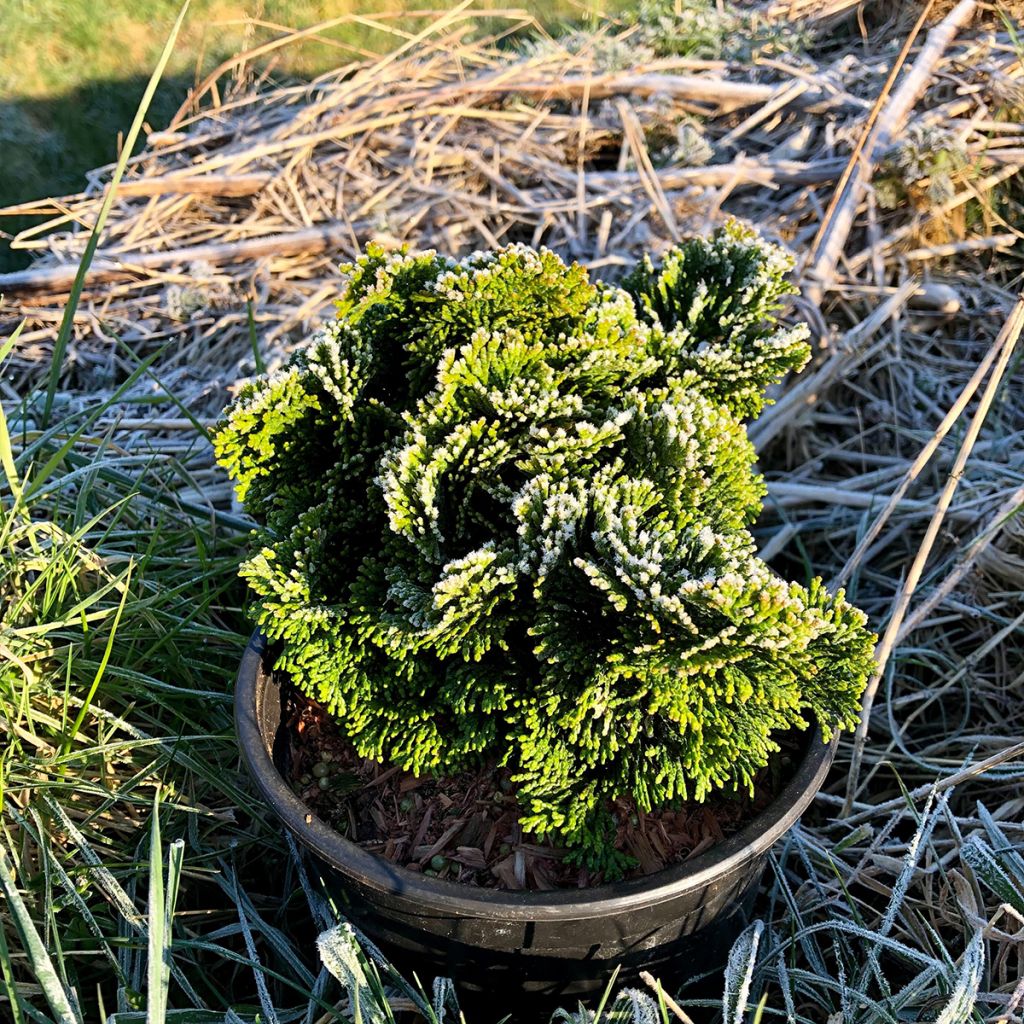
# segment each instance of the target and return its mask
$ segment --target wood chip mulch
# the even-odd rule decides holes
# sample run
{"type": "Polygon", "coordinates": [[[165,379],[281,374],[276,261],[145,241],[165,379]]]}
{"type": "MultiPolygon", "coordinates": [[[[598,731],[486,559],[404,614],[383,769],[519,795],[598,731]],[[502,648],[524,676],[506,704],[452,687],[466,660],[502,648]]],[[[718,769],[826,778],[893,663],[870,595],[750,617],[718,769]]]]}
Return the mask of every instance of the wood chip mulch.
{"type": "MultiPolygon", "coordinates": [[[[409,870],[477,886],[513,890],[544,890],[591,887],[604,881],[601,873],[566,862],[563,848],[523,833],[519,823],[520,809],[508,770],[486,764],[478,770],[441,778],[423,777],[359,757],[323,708],[287,684],[283,689],[289,752],[286,775],[294,791],[318,817],[367,850],[409,870]]],[[[780,789],[794,758],[786,749],[758,778],[754,797],[718,793],[703,803],[688,801],[676,808],[643,813],[629,797],[614,800],[612,810],[619,824],[616,847],[637,861],[627,877],[643,876],[700,854],[736,831],[767,806],[780,789]]]]}

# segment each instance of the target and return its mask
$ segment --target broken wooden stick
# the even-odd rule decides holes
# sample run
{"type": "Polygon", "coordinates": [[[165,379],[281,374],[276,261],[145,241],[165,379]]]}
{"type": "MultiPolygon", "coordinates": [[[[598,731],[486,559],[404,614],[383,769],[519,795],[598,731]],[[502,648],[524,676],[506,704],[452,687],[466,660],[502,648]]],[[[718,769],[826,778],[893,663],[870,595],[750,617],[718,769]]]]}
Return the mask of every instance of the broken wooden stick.
{"type": "Polygon", "coordinates": [[[118,186],[118,197],[147,197],[165,195],[186,194],[238,197],[253,195],[267,186],[271,180],[271,175],[266,172],[234,175],[200,175],[178,174],[139,179],[123,182],[118,186]]]}

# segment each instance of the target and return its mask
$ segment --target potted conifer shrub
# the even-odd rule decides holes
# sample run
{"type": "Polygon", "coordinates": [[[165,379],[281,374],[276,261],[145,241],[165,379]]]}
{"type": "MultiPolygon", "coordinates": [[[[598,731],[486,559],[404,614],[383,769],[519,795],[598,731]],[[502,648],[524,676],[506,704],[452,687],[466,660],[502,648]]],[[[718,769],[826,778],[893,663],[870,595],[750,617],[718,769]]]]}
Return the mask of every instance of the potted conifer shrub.
{"type": "Polygon", "coordinates": [[[763,407],[767,387],[809,359],[805,328],[777,322],[791,264],[785,252],[734,222],[637,267],[618,287],[596,282],[551,252],[517,245],[463,259],[370,247],[345,273],[337,315],[278,371],[243,385],[215,434],[216,453],[258,525],[254,550],[242,568],[257,629],[238,676],[236,715],[242,752],[263,793],[284,822],[323,862],[352,920],[423,974],[449,973],[465,983],[545,993],[588,992],[617,966],[696,972],[719,963],[741,926],[769,850],[812,799],[830,763],[836,731],[854,724],[874,642],[861,613],[816,580],[806,587],[780,579],[757,555],[750,530],[766,492],[744,424],[763,407]],[[636,836],[654,819],[663,836],[715,800],[738,823],[645,871],[636,836]],[[305,795],[341,773],[351,791],[393,785],[366,837],[354,815],[341,827],[305,795]],[[510,887],[525,850],[556,859],[564,874],[544,892],[510,887]],[[485,817],[492,796],[505,815],[476,846],[459,845],[462,819],[485,817]],[[335,746],[303,777],[305,739],[329,729],[335,746]],[[430,780],[436,819],[425,827],[419,780],[430,780]]]}

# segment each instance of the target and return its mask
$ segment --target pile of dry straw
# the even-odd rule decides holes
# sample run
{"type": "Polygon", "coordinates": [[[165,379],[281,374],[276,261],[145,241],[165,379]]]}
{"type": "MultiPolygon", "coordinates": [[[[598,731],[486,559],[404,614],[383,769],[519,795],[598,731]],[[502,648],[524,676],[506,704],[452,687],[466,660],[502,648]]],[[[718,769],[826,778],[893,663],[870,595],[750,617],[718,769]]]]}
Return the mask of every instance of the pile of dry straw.
{"type": "MultiPolygon", "coordinates": [[[[628,26],[513,46],[504,37],[527,26],[527,15],[507,13],[502,32],[482,39],[464,9],[443,17],[385,57],[348,66],[301,85],[256,85],[246,57],[201,84],[167,130],[153,133],[120,189],[78,312],[57,400],[68,408],[110,394],[144,358],[158,354],[148,373],[92,429],[121,451],[185,459],[195,487],[178,499],[223,511],[231,494],[195,427],[215,418],[235,381],[254,372],[254,348],[272,366],[330,312],[338,263],[373,238],[460,253],[516,241],[545,244],[611,278],[638,256],[735,214],[793,249],[803,292],[791,315],[809,319],[820,347],[813,366],[788,384],[752,431],[770,481],[770,499],[757,535],[782,571],[846,582],[882,632],[870,727],[848,743],[820,810],[847,817],[805,831],[822,849],[849,840],[816,884],[825,903],[844,885],[866,920],[883,926],[885,901],[902,885],[909,916],[937,930],[957,953],[980,928],[987,950],[978,1008],[991,1019],[1019,1021],[1024,1003],[1024,895],[985,883],[961,849],[998,846],[990,822],[1020,843],[1024,808],[1024,528],[1016,517],[1024,498],[1024,398],[1014,346],[1021,329],[1019,220],[1024,162],[1024,77],[1013,30],[965,0],[914,27],[915,9],[885,24],[869,5],[860,23],[846,19],[850,4],[800,9],[803,49],[766,48],[745,60],[660,56],[628,26]],[[907,869],[907,826],[937,779],[945,807],[907,869]]],[[[110,169],[97,171],[83,194],[34,205],[54,217],[15,241],[38,255],[28,270],[0,278],[0,336],[28,322],[0,386],[5,402],[44,386],[58,322],[110,169]]],[[[258,59],[316,33],[314,29],[261,48],[258,59]]]]}

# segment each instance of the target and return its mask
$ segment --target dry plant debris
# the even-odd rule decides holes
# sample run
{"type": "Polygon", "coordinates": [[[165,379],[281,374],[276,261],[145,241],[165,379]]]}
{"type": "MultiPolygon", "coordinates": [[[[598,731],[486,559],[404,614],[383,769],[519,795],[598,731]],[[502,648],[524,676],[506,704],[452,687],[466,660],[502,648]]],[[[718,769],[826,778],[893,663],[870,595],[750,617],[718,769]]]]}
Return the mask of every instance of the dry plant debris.
{"type": "MultiPolygon", "coordinates": [[[[968,1],[941,9],[904,50],[912,19],[858,6],[861,24],[848,20],[852,5],[793,2],[785,10],[805,18],[806,50],[734,60],[650,56],[625,67],[613,26],[572,43],[522,49],[471,33],[467,13],[450,14],[388,57],[342,68],[309,84],[270,85],[241,62],[234,78],[208,83],[131,164],[90,275],[60,379],[59,408],[73,411],[110,398],[144,359],[154,361],[90,428],[112,471],[138,457],[177,461],[191,481],[161,499],[228,522],[232,498],[203,435],[238,379],[279,360],[315,327],[336,291],[335,266],[372,238],[459,253],[518,240],[547,245],[611,278],[634,257],[735,214],[792,249],[802,261],[800,315],[811,320],[820,350],[814,366],[785,386],[753,430],[770,486],[769,507],[758,528],[763,553],[787,573],[841,577],[882,632],[897,616],[858,754],[847,741],[816,810],[780,851],[753,990],[783,991],[781,1008],[814,1020],[840,980],[858,997],[849,1020],[889,1021],[902,1011],[953,1024],[968,1001],[981,1021],[1024,1020],[1024,632],[1024,529],[1024,398],[1012,315],[1020,285],[1024,75],[1016,28],[968,1]]],[[[51,221],[15,240],[37,256],[30,269],[0,278],[0,336],[27,323],[0,385],[6,408],[43,389],[66,294],[106,186],[102,168],[83,194],[51,202],[51,221]]],[[[17,444],[39,436],[31,405],[10,427],[17,444]]]]}
{"type": "MultiPolygon", "coordinates": [[[[602,874],[565,860],[566,851],[553,842],[524,833],[520,823],[522,808],[509,772],[492,763],[437,780],[359,757],[324,708],[285,683],[288,751],[285,773],[294,792],[323,820],[366,849],[408,869],[480,887],[520,890],[547,890],[601,885],[602,874]]],[[[748,824],[752,816],[767,807],[792,770],[801,737],[783,737],[783,752],[757,778],[755,795],[713,793],[704,802],[686,801],[677,809],[640,810],[628,796],[615,800],[612,811],[617,822],[614,847],[637,862],[625,877],[640,877],[696,856],[748,824]]]]}

